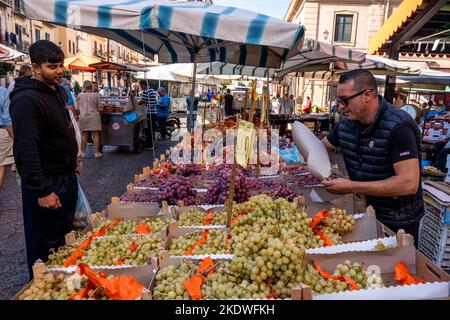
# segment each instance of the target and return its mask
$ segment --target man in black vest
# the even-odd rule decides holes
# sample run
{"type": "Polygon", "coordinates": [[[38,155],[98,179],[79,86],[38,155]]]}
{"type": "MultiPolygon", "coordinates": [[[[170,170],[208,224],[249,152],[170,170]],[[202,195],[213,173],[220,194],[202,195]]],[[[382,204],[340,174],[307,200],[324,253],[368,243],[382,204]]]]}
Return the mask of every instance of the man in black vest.
{"type": "Polygon", "coordinates": [[[337,90],[338,97],[336,101],[344,117],[328,136],[321,140],[329,150],[341,146],[345,163],[350,179],[341,178],[323,181],[324,186],[329,192],[342,194],[347,193],[356,193],[365,195],[368,205],[372,205],[375,209],[378,220],[394,231],[401,229],[414,236],[417,246],[419,224],[424,212],[424,208],[420,178],[420,133],[417,124],[408,114],[385,101],[383,97],[378,95],[376,80],[370,72],[365,70],[353,70],[341,75],[337,90]]]}

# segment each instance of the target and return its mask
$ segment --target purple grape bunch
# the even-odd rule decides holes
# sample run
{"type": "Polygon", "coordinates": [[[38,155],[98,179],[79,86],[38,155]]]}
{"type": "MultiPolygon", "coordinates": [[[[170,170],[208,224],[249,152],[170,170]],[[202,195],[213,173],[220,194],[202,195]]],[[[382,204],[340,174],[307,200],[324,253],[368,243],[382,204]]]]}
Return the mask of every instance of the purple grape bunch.
{"type": "MultiPolygon", "coordinates": [[[[216,181],[209,187],[207,192],[205,196],[205,201],[210,204],[224,204],[229,197],[230,185],[232,168],[228,166],[221,169],[216,181]]],[[[242,170],[238,168],[236,172],[234,192],[233,200],[238,203],[242,203],[248,201],[250,194],[249,189],[248,180],[245,174],[242,170]]]]}
{"type": "Polygon", "coordinates": [[[157,198],[159,202],[166,201],[171,205],[176,205],[179,201],[183,201],[186,206],[194,205],[197,204],[197,192],[193,188],[192,184],[187,178],[176,176],[172,176],[165,180],[160,186],[157,193],[157,198]]]}
{"type": "Polygon", "coordinates": [[[155,191],[147,190],[145,191],[130,191],[124,194],[120,199],[121,202],[129,203],[132,202],[154,203],[158,202],[158,199],[157,194],[155,191]]]}
{"type": "Polygon", "coordinates": [[[183,177],[187,177],[196,176],[202,175],[202,168],[197,164],[187,164],[182,166],[177,170],[177,174],[183,177]]]}

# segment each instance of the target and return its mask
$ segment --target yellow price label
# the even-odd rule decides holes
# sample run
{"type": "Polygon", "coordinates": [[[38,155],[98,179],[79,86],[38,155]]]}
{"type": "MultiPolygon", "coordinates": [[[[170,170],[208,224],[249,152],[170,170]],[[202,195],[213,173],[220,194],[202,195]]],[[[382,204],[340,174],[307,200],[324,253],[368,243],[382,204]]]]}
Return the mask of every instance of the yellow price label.
{"type": "Polygon", "coordinates": [[[255,136],[254,124],[250,122],[244,121],[241,120],[238,124],[237,135],[235,150],[236,162],[243,167],[246,168],[250,159],[252,158],[253,152],[253,147],[255,136]]]}

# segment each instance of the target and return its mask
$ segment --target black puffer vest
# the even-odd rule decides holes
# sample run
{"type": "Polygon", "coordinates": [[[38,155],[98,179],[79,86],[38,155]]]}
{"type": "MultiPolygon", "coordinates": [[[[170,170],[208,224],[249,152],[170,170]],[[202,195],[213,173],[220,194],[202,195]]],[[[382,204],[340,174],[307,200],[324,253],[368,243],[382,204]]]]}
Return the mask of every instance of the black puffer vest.
{"type": "MultiPolygon", "coordinates": [[[[420,133],[417,125],[413,119],[405,112],[388,103],[380,96],[381,103],[374,122],[366,128],[362,129],[359,122],[350,120],[346,117],[340,121],[338,134],[339,142],[342,148],[347,171],[351,180],[356,181],[374,181],[386,179],[396,175],[389,153],[389,148],[392,138],[392,132],[394,128],[407,125],[416,133],[418,150],[420,156],[420,133]]],[[[423,216],[424,210],[421,185],[415,196],[391,197],[367,196],[367,203],[375,208],[377,217],[381,222],[392,228],[401,228],[415,223],[423,216]]]]}

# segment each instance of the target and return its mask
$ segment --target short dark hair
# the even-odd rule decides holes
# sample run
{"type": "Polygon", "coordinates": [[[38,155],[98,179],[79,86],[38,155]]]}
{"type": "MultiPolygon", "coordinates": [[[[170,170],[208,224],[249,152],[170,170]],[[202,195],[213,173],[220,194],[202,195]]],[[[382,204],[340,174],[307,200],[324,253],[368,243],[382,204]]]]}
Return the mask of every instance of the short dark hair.
{"type": "Polygon", "coordinates": [[[50,41],[46,40],[39,40],[31,45],[29,48],[29,53],[31,62],[40,65],[44,63],[58,63],[63,62],[65,57],[64,53],[60,47],[54,43],[50,41]]]}
{"type": "Polygon", "coordinates": [[[374,96],[378,95],[377,83],[375,78],[371,72],[367,70],[361,69],[356,69],[344,73],[340,76],[339,80],[339,84],[342,84],[353,79],[356,92],[366,89],[373,89],[374,96]]]}
{"type": "Polygon", "coordinates": [[[139,83],[140,86],[148,86],[148,84],[146,80],[140,80],[139,83]]]}
{"type": "Polygon", "coordinates": [[[229,89],[227,89],[227,93],[231,93],[231,90],[229,89]]]}

